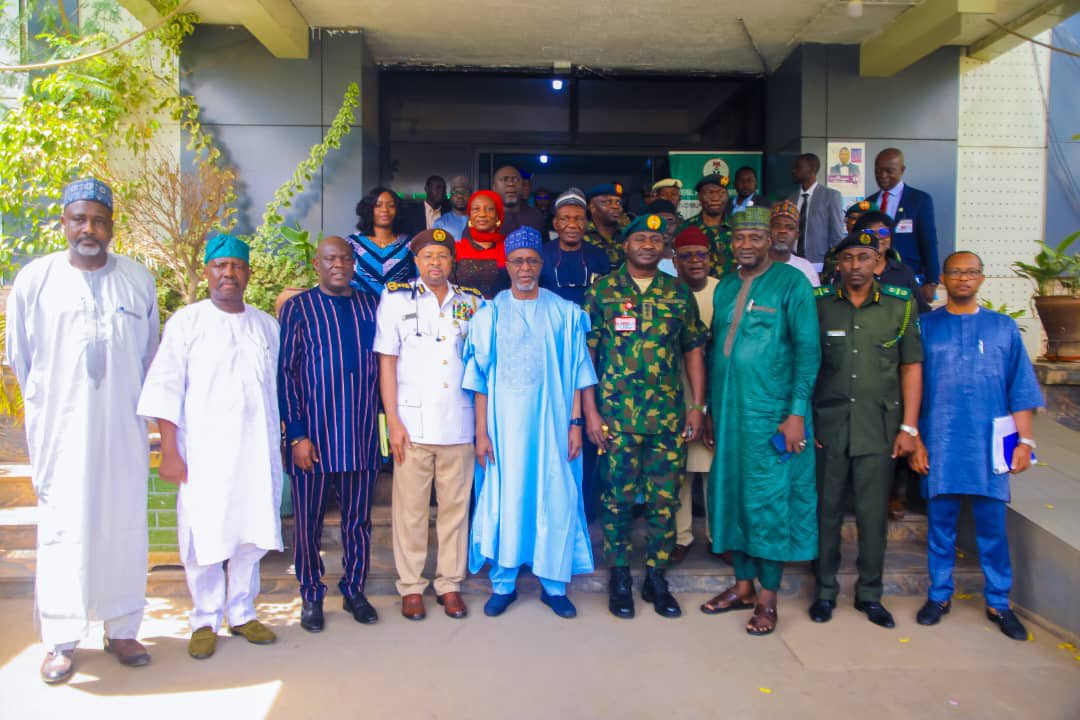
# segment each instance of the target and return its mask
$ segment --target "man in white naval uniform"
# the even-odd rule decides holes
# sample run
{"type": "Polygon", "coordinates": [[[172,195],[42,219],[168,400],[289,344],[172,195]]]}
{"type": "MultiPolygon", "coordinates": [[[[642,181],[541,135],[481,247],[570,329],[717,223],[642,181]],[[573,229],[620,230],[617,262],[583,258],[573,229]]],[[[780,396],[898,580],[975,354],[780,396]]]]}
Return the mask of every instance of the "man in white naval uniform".
{"type": "Polygon", "coordinates": [[[107,251],[112,238],[113,199],[108,185],[88,178],[71,183],[64,189],[62,227],[70,248],[32,261],[18,273],[7,304],[7,363],[14,369],[25,401],[26,430],[38,507],[35,598],[36,616],[47,653],[40,672],[45,683],[65,682],[74,671],[74,649],[92,621],[105,621],[105,648],[128,666],[146,665],[151,657],[136,639],[145,603],[149,453],[146,424],[135,411],[146,369],[157,347],[159,320],[153,276],[142,265],[107,251]]]}

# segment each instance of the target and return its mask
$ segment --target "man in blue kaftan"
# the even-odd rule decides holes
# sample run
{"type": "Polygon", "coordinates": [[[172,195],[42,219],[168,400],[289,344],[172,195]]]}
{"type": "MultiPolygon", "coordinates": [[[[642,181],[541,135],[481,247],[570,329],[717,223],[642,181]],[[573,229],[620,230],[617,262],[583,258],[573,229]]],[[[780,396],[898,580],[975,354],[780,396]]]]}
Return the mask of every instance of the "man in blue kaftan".
{"type": "Polygon", "coordinates": [[[1032,410],[1045,404],[1014,319],[979,306],[976,296],[984,278],[982,261],[972,252],[957,252],[945,260],[943,277],[948,297],[946,306],[923,316],[924,378],[921,420],[922,441],[910,462],[913,469],[924,476],[923,487],[928,503],[928,562],[931,584],[927,601],[916,617],[921,625],[935,625],[949,611],[954,585],[952,575],[956,552],[956,526],[963,498],[970,499],[975,522],[978,549],[985,580],[986,616],[1012,639],[1027,640],[1027,631],[1008,606],[1012,575],[1006,531],[1006,503],[1010,500],[1009,475],[1030,468],[1035,443],[1032,433],[1032,410]],[[1000,459],[997,473],[994,458],[994,425],[1011,421],[1015,423],[1015,448],[1000,459]]]}
{"type": "Polygon", "coordinates": [[[512,288],[502,292],[473,315],[464,352],[465,370],[462,387],[475,393],[476,423],[477,487],[470,546],[470,571],[474,573],[489,562],[493,594],[484,607],[485,615],[498,616],[516,599],[515,585],[519,567],[528,564],[542,584],[542,600],[562,617],[573,617],[577,612],[566,596],[566,586],[573,574],[592,572],[594,566],[581,492],[582,413],[580,391],[597,383],[586,345],[589,319],[578,306],[538,286],[542,266],[540,233],[523,226],[506,237],[505,247],[512,288]]]}

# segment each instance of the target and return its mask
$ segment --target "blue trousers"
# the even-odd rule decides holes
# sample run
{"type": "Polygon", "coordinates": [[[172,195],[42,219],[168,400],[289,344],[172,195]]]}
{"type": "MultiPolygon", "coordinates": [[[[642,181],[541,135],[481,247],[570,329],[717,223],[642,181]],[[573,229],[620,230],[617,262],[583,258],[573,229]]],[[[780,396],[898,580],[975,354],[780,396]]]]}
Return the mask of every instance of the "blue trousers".
{"type": "Polygon", "coordinates": [[[985,581],[984,595],[987,606],[996,610],[1008,609],[1012,575],[1006,531],[1006,505],[1004,501],[976,495],[948,495],[937,496],[928,500],[928,565],[931,585],[928,599],[938,602],[949,601],[954,591],[953,570],[955,564],[957,524],[963,498],[970,498],[976,530],[976,541],[985,581]]]}
{"type": "MultiPolygon", "coordinates": [[[[497,594],[509,594],[515,590],[517,577],[520,567],[508,568],[491,564],[489,574],[492,585],[493,592],[497,594]]],[[[537,576],[545,592],[550,596],[565,596],[567,583],[544,578],[537,576]]]]}
{"type": "Polygon", "coordinates": [[[328,587],[321,582],[325,569],[320,553],[323,523],[329,489],[336,485],[341,514],[341,531],[343,575],[338,584],[342,594],[351,597],[364,590],[371,553],[371,500],[377,476],[377,470],[366,470],[331,473],[306,472],[290,465],[289,470],[293,482],[294,522],[294,561],[301,597],[304,601],[322,601],[328,587]]]}

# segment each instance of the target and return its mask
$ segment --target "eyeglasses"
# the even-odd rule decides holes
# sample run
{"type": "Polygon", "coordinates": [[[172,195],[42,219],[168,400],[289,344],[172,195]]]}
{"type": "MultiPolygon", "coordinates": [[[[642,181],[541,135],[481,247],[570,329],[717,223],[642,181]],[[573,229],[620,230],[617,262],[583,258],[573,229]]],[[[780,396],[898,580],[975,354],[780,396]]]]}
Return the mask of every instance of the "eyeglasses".
{"type": "Polygon", "coordinates": [[[874,235],[881,239],[885,239],[891,237],[891,231],[886,226],[874,229],[870,228],[866,228],[860,232],[862,232],[867,234],[874,235]]]}
{"type": "Polygon", "coordinates": [[[681,261],[685,262],[704,261],[709,259],[709,255],[708,251],[693,251],[689,252],[682,252],[676,253],[676,258],[681,261]]]}
{"type": "Polygon", "coordinates": [[[983,271],[980,269],[952,269],[944,272],[947,277],[954,279],[975,279],[983,275],[983,271]]]}
{"type": "Polygon", "coordinates": [[[461,188],[453,189],[449,192],[450,197],[451,196],[459,195],[463,196],[467,196],[471,193],[467,189],[461,188]]]}
{"type": "Polygon", "coordinates": [[[519,269],[525,266],[532,267],[537,267],[541,266],[543,262],[541,258],[529,258],[516,258],[509,260],[508,259],[506,264],[517,269],[519,269]]]}

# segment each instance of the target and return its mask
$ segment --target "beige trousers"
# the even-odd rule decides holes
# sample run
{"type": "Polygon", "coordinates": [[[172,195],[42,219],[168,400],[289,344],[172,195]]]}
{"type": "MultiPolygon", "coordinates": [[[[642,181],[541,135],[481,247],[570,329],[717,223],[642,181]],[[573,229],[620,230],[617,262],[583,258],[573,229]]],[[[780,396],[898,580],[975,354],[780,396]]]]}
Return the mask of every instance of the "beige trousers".
{"type": "Polygon", "coordinates": [[[459,591],[466,574],[468,552],[468,515],[475,463],[474,449],[471,443],[452,445],[432,445],[413,443],[412,448],[406,448],[404,463],[395,464],[392,489],[392,529],[395,564],[399,579],[395,586],[401,595],[422,594],[429,583],[422,575],[427,556],[431,488],[434,481],[437,503],[436,528],[438,543],[435,590],[438,595],[459,591]]]}
{"type": "Polygon", "coordinates": [[[706,512],[706,534],[711,548],[711,535],[708,519],[708,473],[701,473],[685,472],[680,483],[680,508],[676,514],[676,545],[689,546],[694,540],[692,529],[693,516],[692,511],[692,491],[693,479],[695,475],[700,475],[703,486],[703,495],[706,500],[705,504],[706,512]]]}

